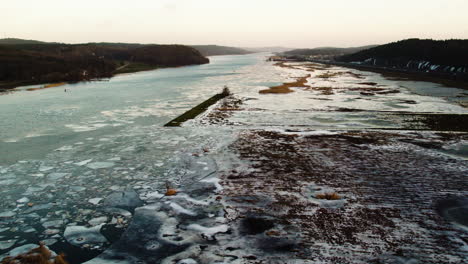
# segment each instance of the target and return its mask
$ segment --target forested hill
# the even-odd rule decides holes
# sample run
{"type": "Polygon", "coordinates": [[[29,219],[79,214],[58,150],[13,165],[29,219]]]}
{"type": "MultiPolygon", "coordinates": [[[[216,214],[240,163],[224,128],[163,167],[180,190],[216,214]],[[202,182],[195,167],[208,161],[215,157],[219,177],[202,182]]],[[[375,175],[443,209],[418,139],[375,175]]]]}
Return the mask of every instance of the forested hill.
{"type": "Polygon", "coordinates": [[[0,44],[0,89],[11,88],[16,85],[57,82],[73,82],[110,77],[119,72],[131,72],[152,69],[160,67],[170,67],[209,63],[208,59],[201,55],[199,51],[191,47],[180,45],[147,45],[116,43],[65,44],[53,43],[27,43],[25,44],[0,44]]]}
{"type": "Polygon", "coordinates": [[[352,54],[343,56],[338,59],[339,61],[360,63],[365,64],[372,64],[378,66],[387,66],[403,68],[414,67],[417,65],[419,69],[423,68],[429,70],[440,69],[446,67],[454,67],[462,71],[464,67],[468,67],[468,40],[449,40],[441,41],[425,39],[410,39],[379,46],[352,54]]]}
{"type": "Polygon", "coordinates": [[[252,53],[254,52],[239,48],[223,46],[211,45],[194,45],[190,47],[192,47],[200,51],[202,55],[206,56],[225,55],[240,55],[252,53]]]}

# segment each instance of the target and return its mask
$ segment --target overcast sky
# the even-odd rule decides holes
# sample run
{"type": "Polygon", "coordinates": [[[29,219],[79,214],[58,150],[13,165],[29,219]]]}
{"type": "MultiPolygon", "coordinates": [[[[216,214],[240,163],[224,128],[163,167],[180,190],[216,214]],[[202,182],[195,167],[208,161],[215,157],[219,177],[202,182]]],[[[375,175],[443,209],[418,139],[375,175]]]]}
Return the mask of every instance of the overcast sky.
{"type": "Polygon", "coordinates": [[[302,47],[337,46],[347,47],[371,44],[380,44],[411,37],[440,39],[459,38],[468,39],[468,0],[131,0],[6,0],[0,0],[0,36],[71,43],[94,42],[119,42],[199,44],[212,44],[249,47],[270,46],[302,47]]]}

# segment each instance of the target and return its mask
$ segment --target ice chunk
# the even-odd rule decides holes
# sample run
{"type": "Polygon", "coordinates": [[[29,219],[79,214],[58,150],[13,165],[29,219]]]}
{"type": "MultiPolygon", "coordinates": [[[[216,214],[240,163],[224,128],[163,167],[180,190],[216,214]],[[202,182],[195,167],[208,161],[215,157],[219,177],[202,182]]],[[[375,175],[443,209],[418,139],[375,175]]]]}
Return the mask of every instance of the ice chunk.
{"type": "Polygon", "coordinates": [[[92,226],[96,226],[107,222],[108,218],[105,216],[100,217],[94,218],[87,222],[92,226]]]}
{"type": "Polygon", "coordinates": [[[64,221],[62,220],[51,220],[53,221],[49,221],[45,222],[42,224],[46,229],[52,227],[59,227],[63,225],[64,223],[64,221]]]}
{"type": "Polygon", "coordinates": [[[115,164],[112,162],[95,162],[88,164],[87,167],[93,169],[100,169],[113,167],[115,164]]]}
{"type": "Polygon", "coordinates": [[[16,215],[16,213],[12,211],[7,211],[0,213],[0,218],[8,218],[12,217],[16,215]]]}
{"type": "Polygon", "coordinates": [[[86,188],[81,186],[72,186],[69,188],[73,191],[80,192],[86,190],[86,188]]]}
{"type": "Polygon", "coordinates": [[[217,191],[219,191],[223,190],[223,187],[219,184],[220,180],[219,178],[214,177],[210,178],[201,180],[201,182],[212,183],[216,187],[217,191]]]}
{"type": "Polygon", "coordinates": [[[227,232],[229,228],[228,225],[222,225],[211,227],[206,227],[196,224],[192,224],[188,226],[187,229],[197,231],[209,237],[213,236],[215,234],[219,233],[223,233],[227,232]]]}
{"type": "Polygon", "coordinates": [[[89,160],[85,160],[80,162],[74,163],[75,165],[82,166],[87,164],[93,160],[91,159],[87,159],[89,160]]]}
{"type": "Polygon", "coordinates": [[[159,193],[160,192],[154,191],[156,192],[152,192],[145,195],[145,199],[150,200],[155,199],[159,199],[163,197],[164,197],[164,195],[159,193]]]}
{"type": "Polygon", "coordinates": [[[176,198],[180,198],[184,199],[189,202],[196,205],[205,205],[205,206],[210,204],[209,202],[201,200],[194,199],[189,196],[190,195],[184,194],[180,194],[175,197],[176,198]]]}
{"type": "Polygon", "coordinates": [[[177,262],[177,264],[197,264],[197,261],[193,260],[195,259],[187,258],[189,259],[184,259],[177,262]]]}
{"type": "Polygon", "coordinates": [[[56,229],[46,229],[44,232],[44,234],[49,235],[54,235],[60,233],[60,230],[56,229]]]}
{"type": "Polygon", "coordinates": [[[45,245],[49,246],[54,244],[59,240],[55,239],[46,239],[42,241],[45,245]]]}
{"type": "Polygon", "coordinates": [[[24,211],[25,214],[27,214],[37,211],[49,209],[53,207],[53,204],[38,204],[40,205],[35,205],[32,207],[24,211]]]}
{"type": "Polygon", "coordinates": [[[95,205],[99,204],[100,201],[104,199],[102,198],[91,198],[93,199],[89,199],[88,202],[95,205]]]}
{"type": "Polygon", "coordinates": [[[54,150],[56,151],[63,151],[72,150],[73,148],[73,146],[67,145],[62,147],[61,147],[57,149],[54,150]]]}
{"type": "Polygon", "coordinates": [[[22,231],[25,233],[30,233],[37,232],[37,230],[31,227],[29,228],[28,228],[22,231]]]}
{"type": "Polygon", "coordinates": [[[125,191],[113,193],[106,197],[104,201],[104,204],[110,207],[115,207],[124,209],[132,211],[135,208],[143,205],[143,203],[139,196],[133,189],[129,187],[124,190],[125,191]]]}
{"type": "Polygon", "coordinates": [[[25,195],[29,195],[34,194],[39,191],[41,191],[46,187],[28,187],[24,193],[22,194],[25,195]]]}
{"type": "Polygon", "coordinates": [[[103,211],[108,213],[116,215],[120,215],[128,218],[132,216],[132,214],[128,211],[123,209],[117,208],[105,208],[103,211]]]}
{"type": "Polygon", "coordinates": [[[54,167],[43,166],[41,165],[39,169],[40,172],[45,172],[53,169],[54,167]]]}
{"type": "Polygon", "coordinates": [[[126,231],[117,242],[113,243],[112,246],[96,258],[85,263],[88,264],[97,264],[110,263],[114,264],[140,263],[161,263],[169,255],[175,255],[185,250],[189,245],[181,245],[174,243],[169,243],[159,238],[159,234],[162,223],[166,218],[165,214],[157,211],[152,207],[141,207],[136,209],[134,219],[126,231]]]}
{"type": "Polygon", "coordinates": [[[51,173],[49,174],[48,174],[47,178],[51,180],[57,180],[70,175],[70,173],[51,173]]]}
{"type": "Polygon", "coordinates": [[[16,242],[16,240],[7,240],[3,241],[0,241],[0,250],[4,250],[9,248],[13,246],[16,242]]]}
{"type": "Polygon", "coordinates": [[[97,244],[106,243],[107,239],[100,233],[100,229],[105,224],[101,224],[94,227],[89,228],[82,226],[69,226],[65,229],[64,236],[67,241],[71,244],[77,246],[81,246],[85,244],[97,244]]]}
{"type": "Polygon", "coordinates": [[[14,257],[28,252],[40,246],[37,245],[35,244],[28,244],[18,247],[15,248],[9,251],[6,255],[7,256],[9,256],[14,257]]]}
{"type": "Polygon", "coordinates": [[[179,204],[172,202],[171,204],[170,202],[170,207],[179,214],[185,214],[193,216],[197,215],[196,213],[190,210],[188,210],[179,205],[179,204]]]}

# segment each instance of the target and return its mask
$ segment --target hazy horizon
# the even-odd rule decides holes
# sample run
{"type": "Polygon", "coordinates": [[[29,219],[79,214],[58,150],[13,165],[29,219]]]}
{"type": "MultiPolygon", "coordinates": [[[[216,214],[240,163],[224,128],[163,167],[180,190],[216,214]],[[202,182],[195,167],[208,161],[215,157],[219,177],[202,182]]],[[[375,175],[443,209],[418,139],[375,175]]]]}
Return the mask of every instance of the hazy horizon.
{"type": "Polygon", "coordinates": [[[72,4],[57,0],[31,1],[27,1],[3,3],[2,25],[0,29],[0,38],[17,38],[69,43],[108,42],[171,44],[202,45],[209,44],[242,47],[258,47],[279,46],[292,48],[337,47],[351,47],[375,44],[382,44],[408,38],[461,39],[468,39],[468,18],[465,13],[468,8],[468,1],[462,0],[443,1],[439,0],[395,0],[391,2],[365,0],[347,1],[343,0],[315,1],[294,0],[284,1],[275,0],[239,1],[232,2],[207,0],[191,1],[187,0],[135,1],[96,1],[84,0],[76,4],[72,4]]]}

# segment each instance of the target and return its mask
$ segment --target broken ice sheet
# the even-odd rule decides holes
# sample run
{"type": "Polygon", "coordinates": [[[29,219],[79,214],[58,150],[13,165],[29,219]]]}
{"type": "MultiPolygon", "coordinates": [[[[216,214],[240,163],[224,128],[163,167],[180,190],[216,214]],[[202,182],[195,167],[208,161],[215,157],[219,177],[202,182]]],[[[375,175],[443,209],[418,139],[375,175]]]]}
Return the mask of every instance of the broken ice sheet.
{"type": "Polygon", "coordinates": [[[107,222],[108,218],[105,216],[100,217],[94,218],[88,221],[88,222],[91,226],[95,226],[103,224],[107,222]]]}
{"type": "Polygon", "coordinates": [[[104,198],[91,198],[93,199],[89,199],[88,202],[95,205],[99,204],[99,202],[104,198]]]}
{"type": "Polygon", "coordinates": [[[82,166],[87,164],[93,160],[91,159],[87,159],[89,160],[85,160],[80,162],[74,163],[74,164],[78,166],[82,166]]]}
{"type": "Polygon", "coordinates": [[[64,236],[67,241],[71,244],[77,246],[82,246],[86,244],[92,245],[106,243],[107,239],[100,233],[101,227],[105,224],[101,224],[94,227],[89,228],[84,226],[69,226],[65,229],[64,236]]]}
{"type": "Polygon", "coordinates": [[[112,162],[95,162],[87,164],[87,167],[93,169],[101,169],[113,167],[116,164],[112,162]]]}
{"type": "Polygon", "coordinates": [[[187,226],[187,229],[192,230],[199,232],[204,235],[208,237],[212,237],[214,235],[218,233],[224,233],[228,231],[229,230],[229,226],[224,224],[222,225],[211,227],[205,227],[198,224],[189,224],[191,225],[187,226]]]}
{"type": "Polygon", "coordinates": [[[197,214],[194,212],[190,210],[184,208],[178,204],[174,202],[172,202],[169,204],[172,209],[178,214],[184,214],[192,216],[196,216],[197,214]]]}
{"type": "Polygon", "coordinates": [[[60,179],[68,176],[72,174],[69,173],[51,173],[47,175],[47,178],[50,180],[58,180],[60,179]]]}
{"type": "Polygon", "coordinates": [[[0,213],[0,218],[8,218],[12,217],[16,215],[16,213],[12,211],[7,211],[0,213]]]}
{"type": "Polygon", "coordinates": [[[196,262],[194,259],[188,258],[190,259],[184,259],[177,262],[177,264],[197,264],[197,260],[196,262]]]}
{"type": "Polygon", "coordinates": [[[45,244],[47,246],[49,246],[54,244],[59,240],[55,239],[48,239],[40,241],[45,244]]]}
{"type": "Polygon", "coordinates": [[[13,249],[8,252],[5,256],[12,256],[12,257],[29,252],[30,251],[33,249],[38,247],[38,245],[34,244],[27,244],[13,249]]]}
{"type": "Polygon", "coordinates": [[[16,202],[19,203],[28,203],[30,201],[29,198],[25,197],[22,198],[17,200],[16,202]]]}
{"type": "Polygon", "coordinates": [[[104,205],[106,206],[119,208],[131,211],[133,211],[135,208],[143,205],[143,201],[140,199],[138,194],[131,187],[127,187],[124,191],[120,192],[116,192],[111,194],[104,199],[104,205]]]}
{"type": "Polygon", "coordinates": [[[7,240],[3,241],[0,241],[0,250],[4,250],[9,248],[13,246],[16,242],[16,240],[7,240]]]}
{"type": "Polygon", "coordinates": [[[40,172],[45,172],[53,169],[55,167],[45,166],[41,166],[39,169],[40,172]]]}
{"type": "Polygon", "coordinates": [[[63,225],[64,224],[64,220],[53,220],[51,221],[47,221],[42,224],[44,228],[47,228],[45,229],[52,227],[59,227],[63,225]]]}
{"type": "Polygon", "coordinates": [[[179,253],[186,249],[189,245],[181,245],[169,243],[165,240],[160,238],[160,229],[162,224],[166,218],[163,213],[157,211],[152,207],[147,206],[136,209],[134,219],[128,228],[118,241],[96,258],[85,263],[88,264],[117,263],[159,263],[168,256],[179,253]]]}

